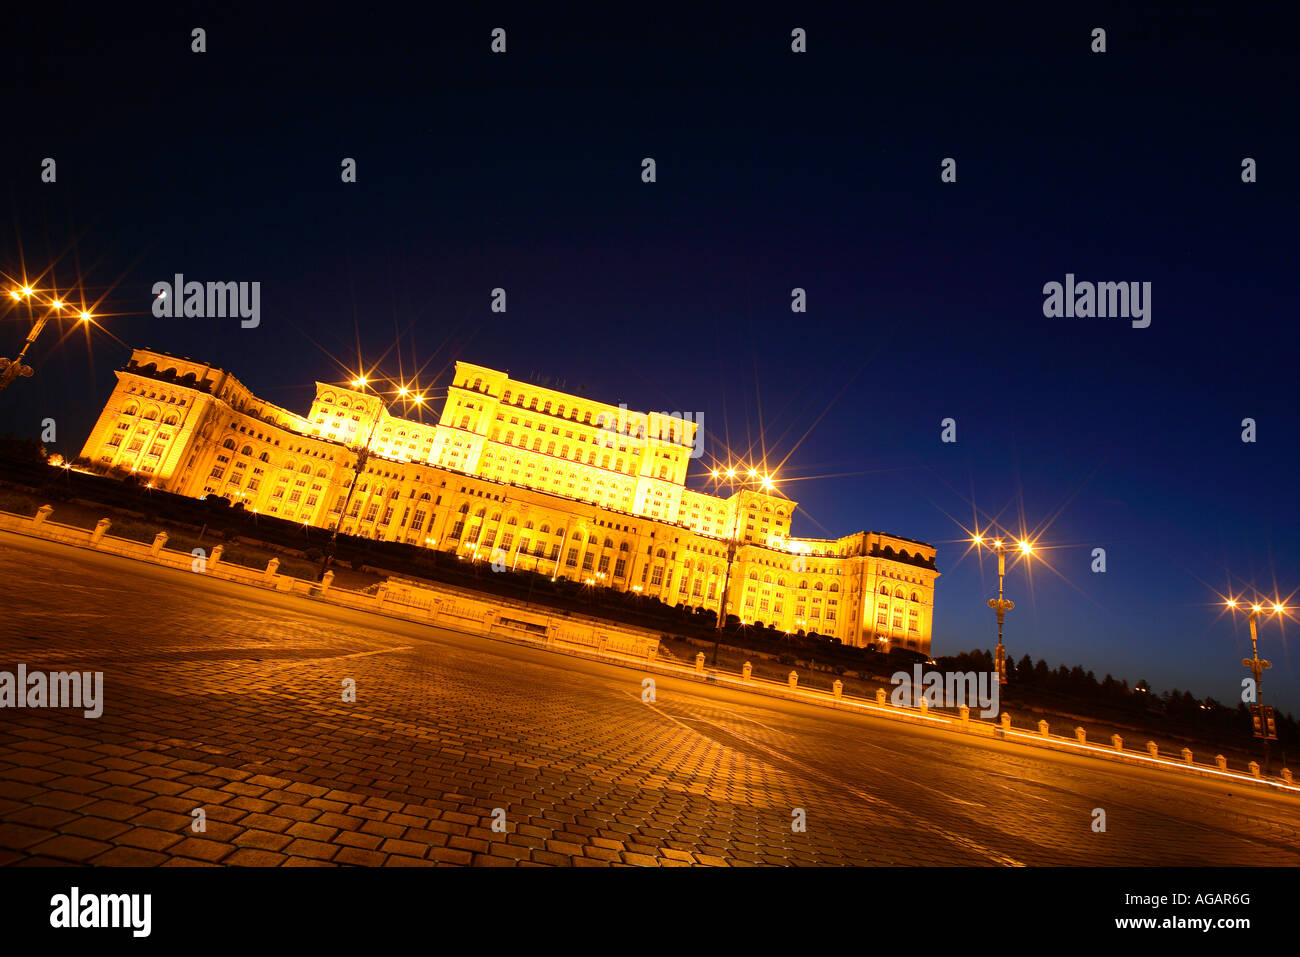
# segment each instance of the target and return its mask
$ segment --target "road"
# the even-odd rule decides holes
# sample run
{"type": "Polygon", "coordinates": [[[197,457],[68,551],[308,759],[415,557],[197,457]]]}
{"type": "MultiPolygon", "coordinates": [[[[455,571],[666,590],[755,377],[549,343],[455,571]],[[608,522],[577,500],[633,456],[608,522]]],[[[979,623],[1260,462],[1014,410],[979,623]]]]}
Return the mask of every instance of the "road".
{"type": "Polygon", "coordinates": [[[0,709],[0,865],[83,863],[114,865],[812,865],[1300,864],[1300,800],[1237,786],[937,732],[659,676],[654,703],[643,702],[639,671],[407,623],[0,533],[0,669],[103,671],[105,711],[95,720],[71,709],[0,709]],[[343,701],[344,679],[355,680],[355,702],[343,701]],[[1094,830],[1097,808],[1105,814],[1105,831],[1094,830]],[[191,830],[200,807],[207,830],[191,830]]]}

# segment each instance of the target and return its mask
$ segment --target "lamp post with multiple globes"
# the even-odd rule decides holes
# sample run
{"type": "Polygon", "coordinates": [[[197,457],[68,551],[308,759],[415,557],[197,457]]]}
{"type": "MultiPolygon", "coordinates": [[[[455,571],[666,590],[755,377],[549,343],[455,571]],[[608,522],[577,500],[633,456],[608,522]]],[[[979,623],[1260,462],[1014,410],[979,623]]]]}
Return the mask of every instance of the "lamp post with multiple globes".
{"type": "MultiPolygon", "coordinates": [[[[737,501],[731,511],[726,534],[727,564],[722,590],[720,595],[712,663],[716,665],[721,633],[725,628],[728,608],[728,598],[732,569],[739,544],[739,527],[741,502],[737,501]]],[[[746,487],[757,488],[765,492],[774,491],[775,483],[772,474],[762,474],[752,467],[729,465],[711,470],[710,476],[715,482],[725,483],[734,490],[738,485],[742,490],[746,487]]]]}
{"type": "MultiPolygon", "coordinates": [[[[1001,685],[1007,684],[1005,657],[1005,648],[1003,642],[1004,623],[1006,612],[1015,608],[1015,603],[1005,597],[1004,582],[1006,570],[1006,554],[1009,548],[1001,537],[988,540],[976,533],[971,540],[977,548],[988,548],[996,552],[998,565],[998,597],[989,600],[987,605],[995,611],[998,629],[998,637],[995,652],[996,667],[1001,685]]],[[[1027,559],[1033,554],[1033,544],[1022,538],[1015,546],[1021,556],[1027,559]]]]}
{"type": "MultiPolygon", "coordinates": [[[[322,578],[335,553],[339,529],[368,460],[375,435],[387,409],[381,397],[369,433],[365,441],[352,448],[354,456],[353,470],[354,474],[338,516],[333,525],[330,538],[322,560],[321,573],[322,578]]],[[[411,390],[404,385],[395,390],[397,396],[418,406],[423,404],[425,398],[423,394],[411,390]]],[[[370,384],[366,376],[362,375],[348,383],[351,387],[364,392],[370,384]]]]}
{"type": "MultiPolygon", "coordinates": [[[[56,295],[47,296],[29,286],[24,285],[9,291],[9,297],[20,303],[26,303],[29,319],[32,323],[23,347],[14,359],[0,358],[0,391],[4,390],[19,377],[28,378],[34,375],[34,369],[23,361],[29,349],[43,331],[50,319],[67,314],[63,311],[70,308],[67,303],[56,295]],[[33,304],[47,307],[43,313],[34,316],[33,304]]],[[[78,315],[79,322],[89,322],[94,318],[89,311],[81,310],[78,315]]]]}
{"type": "Polygon", "coordinates": [[[1248,620],[1252,651],[1252,657],[1242,659],[1242,665],[1253,673],[1255,684],[1255,701],[1251,711],[1257,716],[1258,730],[1254,733],[1263,739],[1264,761],[1264,769],[1267,774],[1270,758],[1270,749],[1269,742],[1275,733],[1269,713],[1264,707],[1262,697],[1262,673],[1271,667],[1271,662],[1258,656],[1257,619],[1263,612],[1278,615],[1286,613],[1286,607],[1280,602],[1274,602],[1268,610],[1262,602],[1257,601],[1249,603],[1242,602],[1230,597],[1224,604],[1232,611],[1236,611],[1244,606],[1248,609],[1248,620]]]}

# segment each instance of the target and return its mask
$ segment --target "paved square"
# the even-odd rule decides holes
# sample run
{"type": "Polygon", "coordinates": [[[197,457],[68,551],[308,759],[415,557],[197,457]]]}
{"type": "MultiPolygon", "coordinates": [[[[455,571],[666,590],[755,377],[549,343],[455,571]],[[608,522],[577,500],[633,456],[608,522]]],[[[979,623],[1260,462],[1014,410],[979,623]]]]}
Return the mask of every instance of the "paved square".
{"type": "Polygon", "coordinates": [[[958,741],[927,731],[659,677],[655,704],[642,703],[639,672],[338,609],[204,578],[4,535],[0,537],[0,670],[98,670],[104,673],[104,713],[92,721],[77,710],[0,710],[0,864],[336,866],[341,865],[1166,864],[1300,864],[1300,800],[1002,744],[958,741]],[[1107,832],[1091,831],[1094,808],[1106,810],[1107,832]],[[344,679],[356,681],[356,703],[342,701],[344,679]],[[207,816],[203,834],[190,829],[198,808],[207,816]],[[806,815],[806,832],[791,829],[796,808],[806,815]],[[505,833],[493,831],[495,809],[504,811],[505,833]]]}

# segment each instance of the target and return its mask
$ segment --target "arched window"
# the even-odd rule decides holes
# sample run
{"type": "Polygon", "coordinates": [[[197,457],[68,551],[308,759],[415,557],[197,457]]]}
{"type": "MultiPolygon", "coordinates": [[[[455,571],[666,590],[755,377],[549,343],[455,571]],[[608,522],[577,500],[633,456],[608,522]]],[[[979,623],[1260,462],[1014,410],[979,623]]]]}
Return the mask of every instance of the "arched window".
{"type": "Polygon", "coordinates": [[[222,447],[229,450],[234,450],[236,447],[235,443],[232,439],[228,438],[222,442],[222,447]]]}

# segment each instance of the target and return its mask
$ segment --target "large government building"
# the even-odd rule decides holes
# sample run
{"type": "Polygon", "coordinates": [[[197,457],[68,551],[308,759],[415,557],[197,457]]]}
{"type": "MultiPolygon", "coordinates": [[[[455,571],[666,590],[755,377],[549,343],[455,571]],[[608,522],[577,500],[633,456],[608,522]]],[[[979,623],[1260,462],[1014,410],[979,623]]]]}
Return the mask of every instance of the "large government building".
{"type": "Polygon", "coordinates": [[[136,472],[158,487],[189,496],[218,495],[261,513],[375,539],[421,545],[478,560],[640,593],[670,603],[721,610],[747,622],[836,636],[848,645],[929,650],[936,569],[933,546],[892,535],[863,531],[832,540],[791,537],[793,503],[770,486],[740,487],[724,497],[685,487],[698,427],[688,417],[636,412],[512,379],[504,372],[459,362],[437,425],[397,416],[370,388],[319,383],[307,417],[261,400],[229,372],[149,349],[134,351],[81,453],[81,462],[93,470],[136,472]]]}

